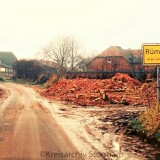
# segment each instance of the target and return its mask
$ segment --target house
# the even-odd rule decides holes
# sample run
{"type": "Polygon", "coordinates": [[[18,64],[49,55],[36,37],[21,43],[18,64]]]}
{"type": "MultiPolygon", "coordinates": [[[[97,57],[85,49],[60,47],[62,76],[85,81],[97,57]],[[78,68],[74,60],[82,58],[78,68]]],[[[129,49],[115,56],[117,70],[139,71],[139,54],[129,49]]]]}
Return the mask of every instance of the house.
{"type": "MultiPolygon", "coordinates": [[[[125,49],[120,48],[122,47],[116,46],[111,46],[101,53],[90,62],[88,69],[91,70],[119,70],[117,71],[126,70],[131,70],[138,71],[143,69],[145,70],[149,68],[143,66],[142,58],[143,58],[142,50],[138,49],[137,50],[125,49]]],[[[149,70],[153,70],[155,68],[151,66],[149,70]]]]}
{"type": "Polygon", "coordinates": [[[126,72],[135,77],[139,79],[139,77],[142,77],[142,71],[143,73],[145,72],[150,73],[148,72],[153,72],[155,67],[153,66],[148,66],[150,67],[143,66],[142,58],[143,54],[142,55],[142,50],[138,49],[137,50],[125,49],[120,48],[122,47],[116,46],[111,46],[101,53],[91,61],[90,62],[88,66],[88,70],[91,71],[97,71],[116,72],[126,72]]]}
{"type": "Polygon", "coordinates": [[[10,77],[14,76],[15,72],[14,68],[11,66],[9,66],[0,62],[0,76],[3,77],[10,77]]]}
{"type": "Polygon", "coordinates": [[[96,57],[90,62],[89,67],[88,69],[94,71],[128,71],[130,69],[130,65],[129,63],[124,57],[120,56],[98,56],[96,57]]]}
{"type": "Polygon", "coordinates": [[[11,52],[0,52],[0,77],[5,78],[10,78],[14,76],[16,72],[14,68],[15,62],[16,64],[17,59],[13,53],[11,52]]]}

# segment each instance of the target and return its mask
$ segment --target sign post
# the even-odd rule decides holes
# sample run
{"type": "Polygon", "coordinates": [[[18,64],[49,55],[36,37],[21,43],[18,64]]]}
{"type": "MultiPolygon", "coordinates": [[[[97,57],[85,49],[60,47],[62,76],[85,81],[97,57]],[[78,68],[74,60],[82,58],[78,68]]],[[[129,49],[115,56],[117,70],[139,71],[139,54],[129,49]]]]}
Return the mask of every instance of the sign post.
{"type": "Polygon", "coordinates": [[[160,90],[159,77],[159,73],[160,67],[158,65],[157,68],[157,102],[159,102],[160,100],[160,90]]]}
{"type": "Polygon", "coordinates": [[[152,65],[157,66],[157,101],[159,104],[160,100],[160,86],[159,77],[160,65],[159,67],[160,63],[160,44],[144,44],[142,45],[143,49],[143,65],[152,65]]]}

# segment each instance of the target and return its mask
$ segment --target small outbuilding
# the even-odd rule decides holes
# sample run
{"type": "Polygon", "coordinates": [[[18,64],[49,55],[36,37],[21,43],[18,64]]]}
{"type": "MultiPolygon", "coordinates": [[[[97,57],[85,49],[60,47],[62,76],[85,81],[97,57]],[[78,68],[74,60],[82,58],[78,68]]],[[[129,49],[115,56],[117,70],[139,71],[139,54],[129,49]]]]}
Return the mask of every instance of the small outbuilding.
{"type": "Polygon", "coordinates": [[[0,77],[3,78],[10,78],[14,76],[16,72],[14,66],[17,60],[16,56],[11,52],[0,52],[0,77]]]}

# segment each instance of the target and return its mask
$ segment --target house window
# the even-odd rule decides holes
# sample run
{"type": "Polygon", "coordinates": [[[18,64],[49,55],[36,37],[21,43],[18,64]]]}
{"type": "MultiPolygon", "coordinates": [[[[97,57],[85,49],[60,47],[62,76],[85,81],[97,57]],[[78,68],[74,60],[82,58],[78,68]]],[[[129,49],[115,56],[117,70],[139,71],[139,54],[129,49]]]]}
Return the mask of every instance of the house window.
{"type": "Polygon", "coordinates": [[[1,72],[5,72],[7,70],[3,67],[1,67],[0,70],[1,72]]]}
{"type": "Polygon", "coordinates": [[[8,73],[9,72],[9,68],[7,68],[4,70],[8,73]]]}
{"type": "Polygon", "coordinates": [[[11,67],[10,72],[11,73],[13,73],[13,69],[11,67]]]}

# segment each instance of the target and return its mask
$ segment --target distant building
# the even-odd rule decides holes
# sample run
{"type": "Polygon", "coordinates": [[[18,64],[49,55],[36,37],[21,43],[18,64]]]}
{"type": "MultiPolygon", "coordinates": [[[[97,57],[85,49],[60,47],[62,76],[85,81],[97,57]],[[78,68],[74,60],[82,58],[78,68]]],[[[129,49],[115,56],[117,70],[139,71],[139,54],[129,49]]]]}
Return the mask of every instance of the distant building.
{"type": "Polygon", "coordinates": [[[141,73],[147,73],[147,77],[149,73],[154,73],[155,66],[144,66],[143,63],[143,55],[142,50],[138,49],[137,50],[125,49],[120,48],[122,47],[115,46],[111,46],[97,56],[92,60],[89,63],[87,68],[89,71],[100,72],[98,71],[115,72],[113,73],[120,72],[124,72],[128,73],[133,76],[139,79],[143,76],[142,75],[141,73]]]}
{"type": "Polygon", "coordinates": [[[11,52],[0,52],[0,77],[5,78],[9,78],[14,76],[16,72],[14,68],[14,66],[17,60],[16,56],[11,52]]]}
{"type": "Polygon", "coordinates": [[[139,71],[143,69],[143,70],[147,70],[147,69],[152,71],[154,68],[155,67],[150,67],[148,68],[143,66],[142,57],[142,50],[121,49],[123,48],[116,46],[111,46],[96,57],[90,62],[88,66],[88,70],[101,71],[111,71],[109,70],[116,71],[114,70],[120,71],[124,70],[139,71]]]}
{"type": "Polygon", "coordinates": [[[98,56],[94,58],[90,63],[88,69],[94,71],[118,71],[116,70],[121,71],[128,70],[130,69],[130,65],[129,63],[124,57],[120,56],[98,56]]]}

